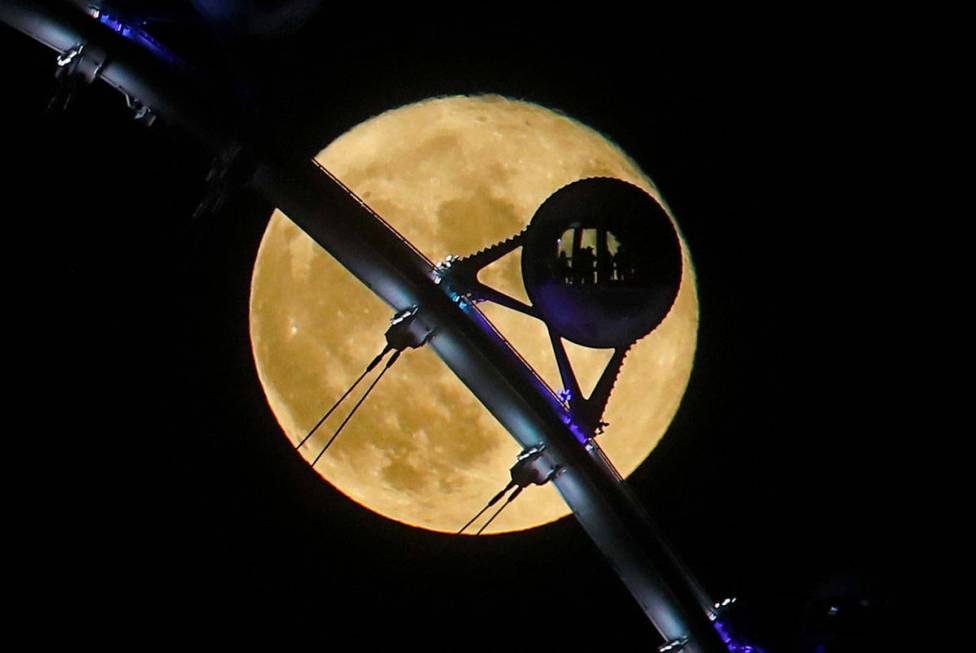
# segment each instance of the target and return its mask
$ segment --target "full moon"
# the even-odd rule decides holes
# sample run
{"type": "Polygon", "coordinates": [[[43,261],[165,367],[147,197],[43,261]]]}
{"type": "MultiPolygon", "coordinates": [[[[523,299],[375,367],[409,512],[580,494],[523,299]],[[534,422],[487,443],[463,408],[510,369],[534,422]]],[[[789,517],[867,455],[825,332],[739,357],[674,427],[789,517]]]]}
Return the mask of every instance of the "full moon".
{"type": "MultiPolygon", "coordinates": [[[[432,261],[469,254],[521,232],[543,200],[562,186],[585,177],[613,177],[636,184],[664,204],[656,188],[631,159],[603,135],[562,114],[533,104],[494,96],[437,98],[391,110],[358,125],[331,143],[316,158],[432,261]]],[[[327,481],[356,502],[391,519],[433,531],[455,532],[506,484],[520,447],[429,348],[405,351],[314,468],[327,481]]],[[[384,333],[394,312],[277,210],[263,237],[254,267],[250,300],[250,334],[258,373],[270,406],[287,437],[296,445],[385,345],[384,333]]],[[[683,242],[683,268],[680,292],[664,322],[630,349],[603,419],[611,424],[597,439],[624,477],[637,468],[659,442],[677,410],[691,372],[697,336],[698,303],[692,266],[683,242]]],[[[534,319],[486,302],[479,307],[544,379],[557,391],[561,385],[545,328],[534,319]]],[[[529,487],[485,532],[519,531],[555,520],[570,513],[553,486],[529,487]]],[[[481,272],[481,281],[525,301],[518,249],[481,272]]],[[[593,386],[611,352],[566,345],[584,392],[593,386]]],[[[358,397],[362,384],[299,451],[310,463],[358,397]]]]}

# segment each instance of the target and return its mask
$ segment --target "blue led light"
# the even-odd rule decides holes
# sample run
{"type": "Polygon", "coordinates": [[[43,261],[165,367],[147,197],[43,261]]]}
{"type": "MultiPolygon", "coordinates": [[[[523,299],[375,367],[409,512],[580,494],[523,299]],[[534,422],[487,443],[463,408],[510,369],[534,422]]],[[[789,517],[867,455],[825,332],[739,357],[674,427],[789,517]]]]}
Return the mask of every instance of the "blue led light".
{"type": "Polygon", "coordinates": [[[734,637],[729,626],[725,624],[719,619],[713,620],[713,625],[728,649],[730,653],[766,653],[762,648],[742,641],[734,637]]]}
{"type": "Polygon", "coordinates": [[[136,20],[136,27],[109,14],[102,12],[97,17],[99,22],[125,38],[151,51],[157,56],[171,64],[184,65],[176,56],[157,42],[148,34],[139,28],[144,22],[136,20]]]}
{"type": "Polygon", "coordinates": [[[580,444],[586,445],[589,441],[589,438],[585,431],[578,426],[575,422],[571,422],[569,426],[571,432],[580,444]]]}

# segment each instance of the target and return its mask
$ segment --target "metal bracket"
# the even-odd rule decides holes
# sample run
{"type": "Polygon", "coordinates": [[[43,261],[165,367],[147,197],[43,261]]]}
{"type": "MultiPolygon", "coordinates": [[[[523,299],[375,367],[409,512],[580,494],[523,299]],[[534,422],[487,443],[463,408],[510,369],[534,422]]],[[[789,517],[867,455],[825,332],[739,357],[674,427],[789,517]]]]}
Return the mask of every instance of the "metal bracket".
{"type": "Polygon", "coordinates": [[[156,119],[156,115],[149,106],[142,103],[142,101],[123,92],[127,107],[133,111],[133,118],[137,121],[147,126],[152,126],[156,119]]]}
{"type": "Polygon", "coordinates": [[[683,650],[686,646],[689,640],[690,639],[686,636],[661,644],[658,648],[659,653],[671,653],[683,650]]]}
{"type": "Polygon", "coordinates": [[[542,457],[546,445],[540,445],[525,449],[517,457],[517,461],[510,470],[511,477],[514,484],[520,488],[524,488],[531,484],[544,485],[558,474],[562,468],[558,465],[554,466],[542,457]]]}
{"type": "Polygon", "coordinates": [[[500,291],[485,285],[478,280],[478,275],[483,268],[523,245],[524,231],[506,240],[486,248],[472,255],[461,257],[451,255],[437,265],[435,269],[436,284],[444,283],[455,301],[465,300],[470,303],[489,301],[539,319],[539,315],[532,307],[500,291]]]}
{"type": "Polygon", "coordinates": [[[63,111],[67,109],[73,98],[79,90],[92,84],[98,77],[105,64],[107,57],[106,53],[81,41],[57,56],[57,67],[55,71],[57,86],[48,105],[48,111],[63,111]]]}
{"type": "Polygon", "coordinates": [[[433,334],[433,330],[419,318],[420,308],[416,306],[397,313],[391,320],[391,325],[385,335],[389,348],[399,351],[409,348],[418,348],[424,345],[433,334]]]}
{"type": "Polygon", "coordinates": [[[617,378],[630,346],[617,348],[608,362],[597,383],[588,397],[584,397],[563,345],[559,336],[549,328],[550,339],[563,387],[559,395],[571,414],[574,422],[584,430],[588,436],[600,435],[609,424],[602,418],[617,378]]]}

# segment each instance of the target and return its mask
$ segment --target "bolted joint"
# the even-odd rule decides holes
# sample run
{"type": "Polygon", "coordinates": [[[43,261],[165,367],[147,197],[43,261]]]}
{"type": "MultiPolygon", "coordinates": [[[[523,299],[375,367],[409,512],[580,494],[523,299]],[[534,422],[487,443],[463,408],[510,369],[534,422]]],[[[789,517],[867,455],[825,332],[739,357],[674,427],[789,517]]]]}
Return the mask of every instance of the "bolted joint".
{"type": "Polygon", "coordinates": [[[433,329],[426,324],[422,319],[418,318],[420,311],[419,307],[413,307],[395,314],[391,321],[391,325],[385,335],[389,348],[397,351],[401,351],[407,348],[418,348],[425,344],[433,334],[433,329]]]}
{"type": "Polygon", "coordinates": [[[69,48],[58,56],[56,62],[55,77],[57,85],[48,105],[48,112],[64,111],[68,108],[73,98],[79,90],[90,85],[97,79],[107,60],[106,52],[82,42],[69,48]]]}

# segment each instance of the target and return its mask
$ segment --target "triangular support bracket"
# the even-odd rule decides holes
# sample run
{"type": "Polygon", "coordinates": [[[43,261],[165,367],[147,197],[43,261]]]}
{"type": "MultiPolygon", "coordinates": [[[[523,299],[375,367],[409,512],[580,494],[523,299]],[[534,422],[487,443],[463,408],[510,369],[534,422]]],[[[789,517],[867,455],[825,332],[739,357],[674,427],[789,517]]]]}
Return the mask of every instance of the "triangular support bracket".
{"type": "Polygon", "coordinates": [[[560,396],[567,406],[574,423],[581,428],[588,437],[593,437],[602,433],[608,423],[602,420],[611,393],[626,355],[634,343],[630,343],[625,346],[615,348],[611,357],[589,396],[584,396],[561,339],[550,327],[548,330],[557,366],[564,389],[560,396]]]}
{"type": "Polygon", "coordinates": [[[507,294],[484,284],[477,278],[481,270],[523,245],[524,231],[508,239],[466,257],[449,256],[436,267],[437,282],[445,285],[449,292],[456,300],[462,298],[472,303],[488,301],[539,319],[539,314],[534,308],[507,294]]]}

